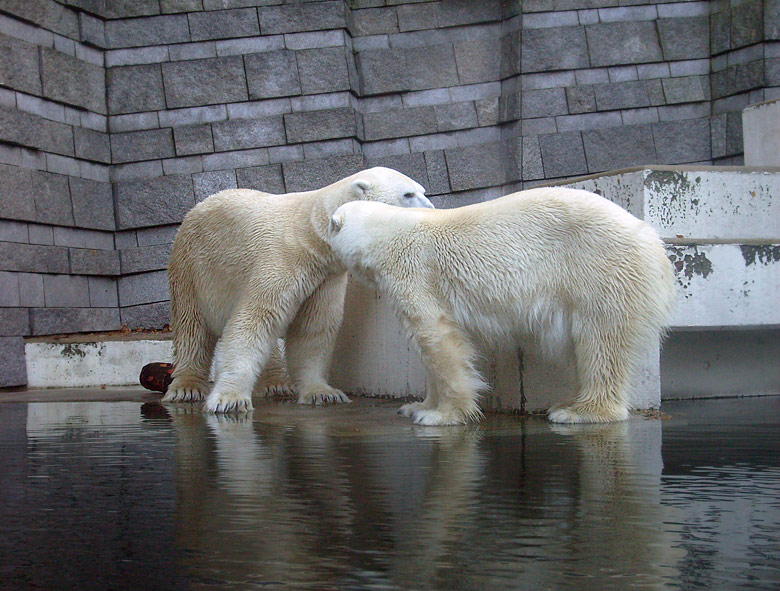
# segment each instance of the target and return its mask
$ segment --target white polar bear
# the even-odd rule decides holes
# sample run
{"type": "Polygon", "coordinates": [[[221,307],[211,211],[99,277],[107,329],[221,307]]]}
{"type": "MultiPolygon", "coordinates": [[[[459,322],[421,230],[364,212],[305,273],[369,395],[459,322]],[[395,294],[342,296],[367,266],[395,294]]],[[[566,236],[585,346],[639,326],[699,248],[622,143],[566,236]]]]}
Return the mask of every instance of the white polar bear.
{"type": "Polygon", "coordinates": [[[426,371],[428,393],[424,401],[403,406],[399,412],[412,417],[415,423],[430,425],[460,424],[481,416],[476,393],[486,387],[474,365],[476,353],[471,337],[476,336],[498,345],[516,345],[518,336],[532,334],[547,353],[556,353],[573,346],[579,386],[573,401],[550,409],[549,420],[562,423],[622,421],[628,417],[627,389],[633,371],[646,347],[663,333],[675,301],[674,274],[660,238],[651,227],[609,201],[586,191],[557,187],[531,189],[479,204],[446,210],[399,209],[376,203],[349,203],[337,209],[330,222],[330,241],[333,249],[357,278],[389,294],[405,328],[418,345],[426,371]]]}
{"type": "Polygon", "coordinates": [[[273,355],[275,367],[267,368],[280,380],[278,337],[284,337],[287,368],[300,403],[349,402],[344,393],[328,385],[326,376],[336,336],[342,320],[347,273],[326,242],[331,214],[342,204],[361,198],[410,207],[433,207],[420,184],[392,169],[377,167],[355,174],[316,191],[275,195],[247,189],[225,190],[209,197],[189,211],[176,236],[168,270],[170,287],[175,370],[164,401],[201,400],[208,389],[208,378],[217,339],[221,337],[220,360],[215,383],[205,402],[205,410],[218,413],[252,410],[251,391],[261,370],[273,355]]]}

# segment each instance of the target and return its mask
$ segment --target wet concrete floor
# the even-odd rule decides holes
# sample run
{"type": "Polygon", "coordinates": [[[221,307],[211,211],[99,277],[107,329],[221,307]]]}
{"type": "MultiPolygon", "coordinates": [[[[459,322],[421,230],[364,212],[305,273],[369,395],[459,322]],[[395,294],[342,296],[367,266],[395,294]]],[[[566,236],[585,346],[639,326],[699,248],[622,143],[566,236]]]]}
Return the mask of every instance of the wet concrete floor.
{"type": "Polygon", "coordinates": [[[549,425],[543,418],[490,415],[478,425],[449,428],[419,427],[395,413],[399,401],[358,398],[350,405],[305,408],[284,399],[258,400],[253,415],[242,419],[208,416],[189,404],[160,406],[158,396],[137,389],[0,392],[0,589],[21,589],[368,589],[504,590],[509,589],[780,589],[780,397],[665,403],[662,419],[637,416],[622,424],[568,427],[549,425]]]}

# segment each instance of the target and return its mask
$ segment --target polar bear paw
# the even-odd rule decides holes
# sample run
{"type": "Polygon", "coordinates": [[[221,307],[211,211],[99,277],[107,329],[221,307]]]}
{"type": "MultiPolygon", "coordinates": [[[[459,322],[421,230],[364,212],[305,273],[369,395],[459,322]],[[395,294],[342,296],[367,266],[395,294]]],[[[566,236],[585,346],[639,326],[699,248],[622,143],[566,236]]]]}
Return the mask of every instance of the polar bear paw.
{"type": "Polygon", "coordinates": [[[437,410],[430,410],[423,409],[413,411],[411,414],[412,421],[416,424],[428,426],[451,425],[461,425],[466,423],[461,413],[451,412],[444,412],[437,410]]]}
{"type": "Polygon", "coordinates": [[[161,401],[164,402],[191,402],[203,400],[205,398],[207,387],[200,381],[175,378],[171,383],[161,401]]]}
{"type": "Polygon", "coordinates": [[[425,409],[423,402],[414,402],[402,405],[398,410],[398,414],[408,417],[412,416],[414,412],[420,411],[425,409]]]}
{"type": "Polygon", "coordinates": [[[266,385],[262,387],[260,393],[266,397],[271,396],[293,396],[295,393],[293,389],[287,384],[276,384],[272,385],[266,385]]]}
{"type": "Polygon", "coordinates": [[[623,421],[629,419],[629,413],[626,408],[618,407],[605,412],[597,413],[579,408],[575,405],[566,406],[560,405],[551,408],[548,412],[548,421],[555,423],[570,424],[593,423],[601,423],[623,421]]]}
{"type": "Polygon", "coordinates": [[[253,410],[251,397],[243,393],[233,392],[212,392],[205,401],[204,410],[211,413],[246,413],[253,410]]]}
{"type": "Polygon", "coordinates": [[[346,396],[342,391],[323,384],[313,389],[309,389],[301,393],[298,399],[298,404],[319,405],[329,403],[352,403],[351,399],[346,396]]]}

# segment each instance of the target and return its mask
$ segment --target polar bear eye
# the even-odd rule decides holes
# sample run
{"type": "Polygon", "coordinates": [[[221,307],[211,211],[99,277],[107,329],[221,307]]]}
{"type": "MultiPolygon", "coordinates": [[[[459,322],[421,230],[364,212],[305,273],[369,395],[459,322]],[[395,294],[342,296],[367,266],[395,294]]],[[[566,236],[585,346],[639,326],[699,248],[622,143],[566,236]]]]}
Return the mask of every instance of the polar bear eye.
{"type": "Polygon", "coordinates": [[[411,192],[406,192],[404,195],[404,197],[408,199],[413,198],[415,197],[415,193],[411,192]]]}

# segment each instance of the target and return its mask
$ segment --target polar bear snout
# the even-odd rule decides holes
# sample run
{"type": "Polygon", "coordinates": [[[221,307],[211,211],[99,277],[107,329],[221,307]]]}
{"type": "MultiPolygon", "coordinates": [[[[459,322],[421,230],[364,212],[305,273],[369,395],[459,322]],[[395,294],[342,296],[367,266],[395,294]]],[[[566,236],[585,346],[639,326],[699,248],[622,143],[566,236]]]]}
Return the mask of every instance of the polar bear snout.
{"type": "Polygon", "coordinates": [[[414,191],[404,192],[403,199],[404,197],[403,206],[408,207],[434,208],[434,206],[429,199],[425,196],[423,192],[414,191]]]}

